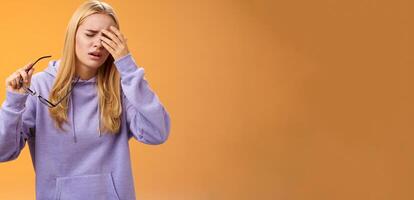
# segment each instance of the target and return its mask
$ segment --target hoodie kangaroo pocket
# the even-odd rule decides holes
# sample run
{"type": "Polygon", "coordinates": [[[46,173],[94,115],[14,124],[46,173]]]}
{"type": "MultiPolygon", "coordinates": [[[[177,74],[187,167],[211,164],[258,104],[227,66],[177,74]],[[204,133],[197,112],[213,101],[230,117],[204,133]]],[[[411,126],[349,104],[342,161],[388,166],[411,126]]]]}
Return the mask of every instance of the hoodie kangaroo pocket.
{"type": "Polygon", "coordinates": [[[65,177],[58,177],[56,181],[56,196],[55,194],[57,200],[79,200],[88,199],[111,200],[120,200],[116,192],[114,182],[110,173],[105,174],[98,174],[77,176],[65,177]]]}

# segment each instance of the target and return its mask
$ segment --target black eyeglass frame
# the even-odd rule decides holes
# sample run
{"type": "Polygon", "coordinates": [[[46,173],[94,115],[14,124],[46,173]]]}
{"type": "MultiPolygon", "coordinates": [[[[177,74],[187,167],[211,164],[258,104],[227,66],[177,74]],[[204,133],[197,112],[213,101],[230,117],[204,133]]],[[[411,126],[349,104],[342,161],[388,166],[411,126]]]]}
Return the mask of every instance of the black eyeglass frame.
{"type": "MultiPolygon", "coordinates": [[[[76,80],[66,95],[62,98],[56,103],[53,103],[48,100],[40,95],[41,94],[38,94],[34,91],[27,87],[24,87],[26,93],[30,94],[30,95],[38,97],[40,102],[44,104],[50,108],[53,108],[60,104],[71,92],[73,88],[78,82],[80,78],[79,75],[76,80]]],[[[47,58],[52,56],[45,56],[38,58],[27,70],[26,68],[26,72],[29,72],[32,67],[39,61],[42,59],[47,58]]],[[[21,79],[19,83],[22,84],[23,84],[22,79],[21,79]]]]}

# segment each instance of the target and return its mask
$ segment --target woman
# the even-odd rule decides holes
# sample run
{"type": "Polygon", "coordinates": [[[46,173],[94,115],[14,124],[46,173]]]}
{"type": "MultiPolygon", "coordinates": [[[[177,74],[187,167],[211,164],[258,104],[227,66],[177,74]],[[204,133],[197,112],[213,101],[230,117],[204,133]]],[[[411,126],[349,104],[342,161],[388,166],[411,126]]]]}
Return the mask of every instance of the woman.
{"type": "Polygon", "coordinates": [[[47,69],[32,76],[34,70],[31,63],[18,70],[6,79],[7,88],[6,99],[0,110],[0,162],[16,159],[27,141],[29,146],[33,164],[36,174],[36,199],[44,200],[49,199],[118,199],[126,200],[135,199],[134,185],[131,167],[128,140],[132,137],[141,142],[154,145],[163,143],[167,140],[170,130],[170,117],[156,95],[150,88],[144,76],[144,68],[137,66],[126,45],[126,39],[119,30],[119,23],[113,10],[107,3],[96,1],[87,1],[76,10],[68,25],[63,52],[61,59],[49,62],[47,69]]]}

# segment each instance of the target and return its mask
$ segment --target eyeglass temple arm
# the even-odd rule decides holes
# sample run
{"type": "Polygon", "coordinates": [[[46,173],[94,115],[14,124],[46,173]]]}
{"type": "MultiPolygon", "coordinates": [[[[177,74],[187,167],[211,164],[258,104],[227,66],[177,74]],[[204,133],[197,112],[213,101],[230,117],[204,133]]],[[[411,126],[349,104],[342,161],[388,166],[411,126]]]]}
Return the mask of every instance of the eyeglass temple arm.
{"type": "MultiPolygon", "coordinates": [[[[27,73],[28,73],[36,63],[42,59],[50,57],[53,57],[50,55],[46,56],[43,56],[37,59],[29,68],[24,71],[27,73]]],[[[23,83],[23,78],[20,78],[19,83],[21,86],[23,83]]]]}
{"type": "Polygon", "coordinates": [[[27,87],[28,88],[24,88],[29,91],[31,95],[35,95],[36,93],[36,92],[31,90],[31,89],[27,87]]]}
{"type": "Polygon", "coordinates": [[[26,72],[26,73],[30,71],[31,69],[36,63],[42,59],[51,57],[53,56],[49,55],[47,56],[43,56],[37,59],[29,68],[25,70],[26,72]]]}

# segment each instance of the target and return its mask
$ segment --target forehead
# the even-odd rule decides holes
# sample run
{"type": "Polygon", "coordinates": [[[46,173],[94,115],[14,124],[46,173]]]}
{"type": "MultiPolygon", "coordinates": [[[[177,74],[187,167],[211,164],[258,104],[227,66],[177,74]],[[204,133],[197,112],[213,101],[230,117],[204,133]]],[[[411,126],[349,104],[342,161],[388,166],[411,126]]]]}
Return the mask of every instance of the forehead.
{"type": "Polygon", "coordinates": [[[107,14],[106,14],[96,13],[98,14],[93,14],[85,18],[85,19],[81,25],[80,24],[79,29],[83,29],[86,30],[88,29],[101,31],[99,30],[103,29],[109,29],[110,26],[117,26],[112,18],[112,17],[107,14]]]}

